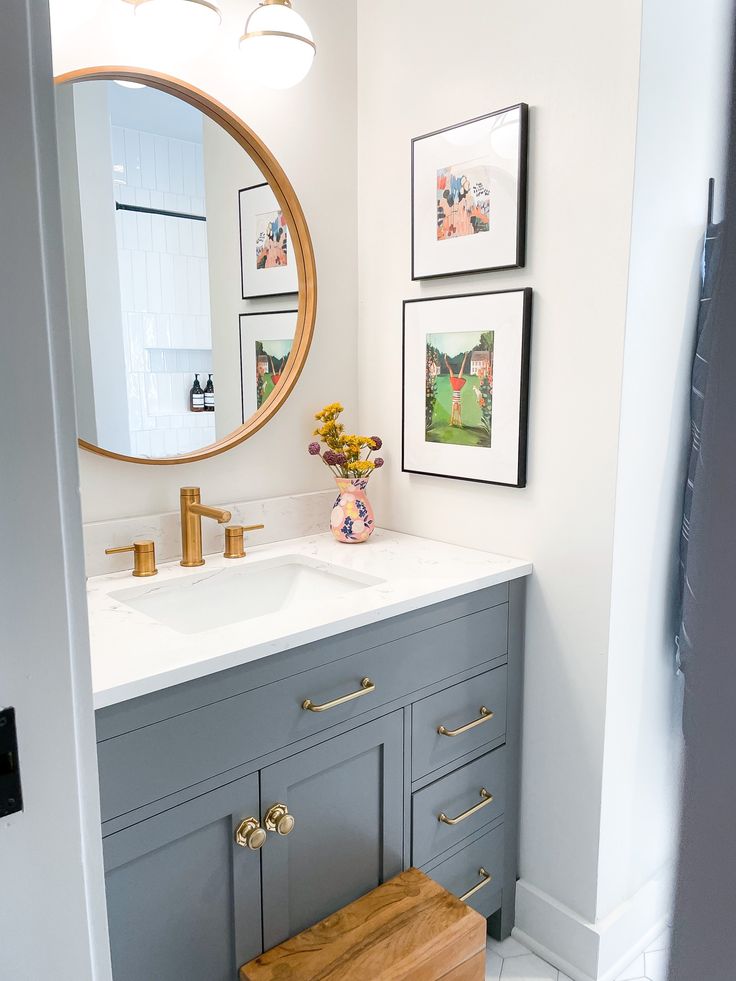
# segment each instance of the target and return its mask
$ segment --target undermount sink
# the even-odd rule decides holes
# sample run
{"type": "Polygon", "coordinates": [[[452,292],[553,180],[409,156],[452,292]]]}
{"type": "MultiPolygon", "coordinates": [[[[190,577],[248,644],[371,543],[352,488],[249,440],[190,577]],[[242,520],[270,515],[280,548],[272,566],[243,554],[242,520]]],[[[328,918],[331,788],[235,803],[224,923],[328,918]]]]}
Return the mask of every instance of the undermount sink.
{"type": "Polygon", "coordinates": [[[324,602],[384,582],[380,579],[322,562],[313,562],[303,556],[287,556],[277,560],[247,563],[231,568],[207,570],[168,582],[154,583],[119,590],[109,594],[111,598],[180,633],[193,634],[275,613],[286,612],[293,606],[324,602]]]}

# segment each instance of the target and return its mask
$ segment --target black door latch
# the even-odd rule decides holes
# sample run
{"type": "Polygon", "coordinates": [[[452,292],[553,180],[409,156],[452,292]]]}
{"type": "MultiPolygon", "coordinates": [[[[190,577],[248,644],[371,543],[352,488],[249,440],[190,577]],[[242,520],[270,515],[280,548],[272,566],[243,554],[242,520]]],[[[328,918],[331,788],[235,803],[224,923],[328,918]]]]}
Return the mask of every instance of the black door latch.
{"type": "Polygon", "coordinates": [[[17,738],[14,707],[0,710],[0,818],[22,810],[22,797],[17,746],[17,738]]]}

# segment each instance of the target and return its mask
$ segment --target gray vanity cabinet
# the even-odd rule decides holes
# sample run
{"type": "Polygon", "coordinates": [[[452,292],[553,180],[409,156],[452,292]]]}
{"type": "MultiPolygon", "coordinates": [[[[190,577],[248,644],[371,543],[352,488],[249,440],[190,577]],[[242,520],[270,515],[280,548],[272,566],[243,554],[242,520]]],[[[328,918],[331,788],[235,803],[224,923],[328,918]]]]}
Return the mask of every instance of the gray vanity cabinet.
{"type": "Polygon", "coordinates": [[[250,775],[105,838],[104,844],[107,900],[114,981],[234,981],[237,967],[261,952],[261,873],[259,852],[234,846],[234,832],[244,816],[260,814],[258,774],[250,775]]]}
{"type": "Polygon", "coordinates": [[[109,922],[115,981],[236,981],[238,966],[339,909],[413,863],[490,917],[490,928],[503,939],[512,928],[517,868],[518,764],[523,598],[523,580],[475,592],[104,709],[96,714],[109,922]],[[267,831],[260,851],[238,845],[235,834],[242,821],[252,817],[267,831]],[[293,830],[268,820],[276,804],[294,820],[293,830]]]}
{"type": "Polygon", "coordinates": [[[264,813],[275,801],[286,804],[296,821],[294,830],[287,838],[273,835],[262,852],[264,947],[269,949],[356,899],[402,870],[403,802],[403,712],[394,712],[389,716],[332,739],[264,769],[261,773],[261,794],[264,813]]]}

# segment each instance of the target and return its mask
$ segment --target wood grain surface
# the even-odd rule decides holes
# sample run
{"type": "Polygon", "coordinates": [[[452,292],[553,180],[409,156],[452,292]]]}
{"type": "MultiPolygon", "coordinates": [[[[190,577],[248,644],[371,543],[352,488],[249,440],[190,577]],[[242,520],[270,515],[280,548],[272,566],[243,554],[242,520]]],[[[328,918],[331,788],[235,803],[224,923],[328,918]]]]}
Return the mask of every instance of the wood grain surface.
{"type": "Polygon", "coordinates": [[[482,981],[485,975],[486,920],[417,869],[410,869],[382,885],[336,913],[243,966],[240,972],[241,981],[366,981],[482,981]]]}

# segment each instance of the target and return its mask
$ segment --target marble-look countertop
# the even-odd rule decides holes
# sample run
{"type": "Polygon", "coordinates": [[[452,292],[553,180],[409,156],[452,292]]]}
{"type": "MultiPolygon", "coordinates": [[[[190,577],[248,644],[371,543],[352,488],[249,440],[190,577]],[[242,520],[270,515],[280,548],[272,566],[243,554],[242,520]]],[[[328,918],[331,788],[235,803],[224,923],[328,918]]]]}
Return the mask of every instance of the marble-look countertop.
{"type": "Polygon", "coordinates": [[[126,572],[100,576],[87,580],[94,700],[97,709],[179,684],[371,623],[530,574],[533,566],[528,561],[377,529],[368,543],[353,546],[336,543],[330,533],[249,548],[247,558],[233,562],[218,555],[207,556],[206,565],[198,570],[186,569],[175,563],[160,566],[158,577],[138,580],[126,572]],[[286,610],[195,633],[181,633],[116,600],[110,594],[133,586],[144,593],[180,579],[213,577],[236,567],[255,569],[258,563],[279,564],[285,557],[303,557],[309,562],[341,567],[356,576],[380,581],[328,601],[294,604],[286,610]]]}

